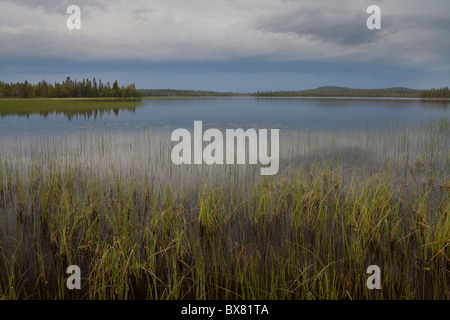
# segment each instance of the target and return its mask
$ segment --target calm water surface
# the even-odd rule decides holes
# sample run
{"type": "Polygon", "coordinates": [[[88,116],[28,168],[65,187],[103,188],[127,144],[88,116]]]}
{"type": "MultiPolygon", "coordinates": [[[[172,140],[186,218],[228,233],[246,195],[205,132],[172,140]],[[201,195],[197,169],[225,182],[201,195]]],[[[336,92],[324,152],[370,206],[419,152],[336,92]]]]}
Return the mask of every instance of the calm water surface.
{"type": "Polygon", "coordinates": [[[431,119],[449,118],[449,102],[423,101],[412,99],[308,98],[234,98],[206,98],[155,100],[143,100],[142,105],[135,109],[125,110],[111,110],[88,113],[53,114],[4,115],[0,116],[0,136],[51,135],[75,134],[85,130],[97,130],[119,132],[138,132],[152,128],[173,128],[184,127],[192,130],[194,120],[203,120],[204,127],[231,128],[283,128],[327,131],[372,128],[383,128],[388,123],[392,125],[416,125],[431,119]]]}

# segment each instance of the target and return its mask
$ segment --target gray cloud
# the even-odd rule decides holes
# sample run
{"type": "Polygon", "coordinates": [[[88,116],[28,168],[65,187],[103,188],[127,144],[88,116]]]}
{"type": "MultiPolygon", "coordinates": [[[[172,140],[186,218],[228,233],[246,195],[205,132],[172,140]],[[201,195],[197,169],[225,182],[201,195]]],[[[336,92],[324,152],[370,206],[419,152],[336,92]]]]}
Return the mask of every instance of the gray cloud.
{"type": "Polygon", "coordinates": [[[37,1],[23,0],[2,0],[9,2],[22,6],[34,8],[40,8],[49,13],[56,13],[65,12],[68,6],[73,5],[77,5],[81,7],[88,6],[94,7],[107,8],[108,1],[104,0],[41,0],[37,1]]]}
{"type": "Polygon", "coordinates": [[[351,9],[343,7],[336,9],[335,7],[329,8],[325,6],[303,6],[286,13],[278,13],[271,15],[265,15],[257,17],[253,22],[253,26],[257,29],[265,32],[293,34],[299,37],[306,37],[314,41],[333,43],[344,46],[351,46],[370,43],[381,38],[384,33],[384,29],[380,30],[371,30],[367,29],[366,24],[367,15],[363,6],[360,10],[351,9]]]}
{"type": "MultiPolygon", "coordinates": [[[[52,61],[59,59],[70,61],[96,62],[119,61],[161,62],[224,61],[233,62],[236,70],[243,66],[237,61],[261,61],[260,65],[252,66],[256,73],[269,64],[273,73],[285,62],[292,62],[292,65],[312,66],[311,74],[323,68],[330,72],[332,66],[348,69],[350,62],[358,71],[369,65],[388,76],[387,70],[398,70],[405,75],[405,68],[418,69],[440,72],[450,71],[450,1],[432,0],[428,2],[409,0],[386,1],[352,0],[331,1],[261,0],[155,0],[150,1],[102,0],[46,0],[40,1],[12,0],[0,0],[0,43],[8,44],[0,47],[0,59],[13,70],[27,71],[25,66],[14,59],[19,57],[39,64],[40,59],[52,67],[52,61]],[[70,4],[78,4],[82,9],[82,29],[78,31],[68,31],[65,23],[68,16],[65,11],[70,4]],[[382,30],[370,30],[366,29],[367,5],[379,4],[382,12],[382,30]]],[[[104,68],[116,68],[113,63],[104,68]]]]}

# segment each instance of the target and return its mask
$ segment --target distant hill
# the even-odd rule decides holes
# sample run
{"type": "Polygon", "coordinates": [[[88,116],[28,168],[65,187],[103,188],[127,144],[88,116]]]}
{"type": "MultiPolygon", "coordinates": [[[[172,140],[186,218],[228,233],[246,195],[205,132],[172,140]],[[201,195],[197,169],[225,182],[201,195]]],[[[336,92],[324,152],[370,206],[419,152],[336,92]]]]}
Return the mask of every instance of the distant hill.
{"type": "Polygon", "coordinates": [[[402,97],[419,98],[420,90],[401,87],[396,87],[381,89],[359,89],[335,86],[324,86],[313,89],[294,91],[266,91],[262,92],[260,91],[253,94],[256,96],[292,97],[296,96],[301,97],[366,97],[402,97]]]}
{"type": "Polygon", "coordinates": [[[396,87],[377,89],[360,89],[335,86],[323,86],[314,89],[291,91],[260,91],[246,94],[244,93],[220,92],[208,91],[186,90],[160,89],[141,89],[137,91],[143,96],[152,97],[188,97],[223,96],[244,96],[267,97],[382,97],[405,98],[450,98],[450,92],[448,87],[439,89],[419,90],[402,87],[396,87]]]}
{"type": "Polygon", "coordinates": [[[306,90],[304,91],[341,91],[356,90],[354,89],[344,87],[336,86],[323,86],[314,89],[306,90]]]}
{"type": "Polygon", "coordinates": [[[303,91],[343,91],[368,90],[381,90],[398,91],[413,92],[417,92],[421,90],[412,89],[404,87],[395,87],[379,89],[360,89],[344,87],[336,86],[323,86],[317,88],[303,91]]]}

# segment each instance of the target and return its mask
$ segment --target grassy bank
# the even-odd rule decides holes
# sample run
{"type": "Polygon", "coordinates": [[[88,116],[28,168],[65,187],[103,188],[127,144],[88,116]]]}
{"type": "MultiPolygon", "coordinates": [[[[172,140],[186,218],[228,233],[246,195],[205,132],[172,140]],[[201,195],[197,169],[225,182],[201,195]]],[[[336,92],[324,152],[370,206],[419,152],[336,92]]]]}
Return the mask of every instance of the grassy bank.
{"type": "Polygon", "coordinates": [[[37,137],[32,140],[0,140],[0,297],[7,299],[311,299],[450,299],[449,151],[450,125],[446,119],[434,122],[425,122],[414,127],[389,126],[379,131],[364,130],[347,133],[324,133],[290,132],[283,137],[281,147],[281,171],[277,176],[261,177],[257,166],[173,166],[170,161],[171,144],[167,132],[149,132],[135,135],[115,135],[111,133],[96,133],[58,138],[37,137]],[[73,263],[81,267],[83,289],[70,291],[66,287],[66,268],[73,263]],[[368,290],[366,269],[370,264],[381,267],[382,290],[368,290]]]}
{"type": "Polygon", "coordinates": [[[67,115],[74,114],[78,114],[107,111],[120,110],[134,110],[141,105],[141,99],[99,98],[28,98],[24,99],[0,99],[0,116],[15,115],[25,115],[23,116],[34,114],[46,115],[54,113],[67,115]]]}

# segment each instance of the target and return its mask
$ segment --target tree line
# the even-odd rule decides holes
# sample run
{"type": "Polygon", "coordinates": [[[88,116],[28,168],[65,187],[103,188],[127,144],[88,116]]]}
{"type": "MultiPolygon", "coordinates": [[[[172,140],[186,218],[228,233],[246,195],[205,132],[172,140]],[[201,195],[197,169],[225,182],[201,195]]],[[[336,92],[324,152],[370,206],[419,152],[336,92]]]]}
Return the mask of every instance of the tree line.
{"type": "Polygon", "coordinates": [[[408,97],[406,98],[418,97],[418,90],[416,90],[405,88],[372,89],[355,89],[340,87],[326,87],[310,90],[292,91],[259,91],[253,94],[255,97],[408,97]]]}
{"type": "Polygon", "coordinates": [[[243,95],[261,97],[398,97],[421,98],[450,98],[450,91],[448,87],[437,89],[416,90],[405,88],[367,89],[355,89],[340,87],[323,87],[311,90],[289,91],[259,91],[247,94],[238,94],[230,92],[223,92],[188,90],[158,89],[136,89],[134,83],[125,87],[119,85],[116,79],[111,86],[110,82],[104,83],[99,79],[84,79],[81,81],[73,80],[67,77],[65,81],[61,83],[56,82],[52,83],[43,80],[36,84],[30,84],[26,79],[24,82],[10,83],[0,82],[0,98],[60,98],[83,97],[105,97],[131,98],[144,96],[181,97],[218,96],[239,96],[243,95]]]}
{"type": "Polygon", "coordinates": [[[421,90],[420,93],[420,98],[450,98],[450,92],[449,87],[443,87],[445,88],[436,89],[432,88],[434,89],[421,90]]]}
{"type": "Polygon", "coordinates": [[[208,91],[188,90],[166,89],[140,89],[139,91],[143,96],[152,97],[194,97],[217,96],[232,96],[237,95],[230,92],[220,92],[208,91]]]}
{"type": "Polygon", "coordinates": [[[324,87],[316,89],[297,91],[259,91],[252,94],[253,96],[260,97],[387,97],[410,98],[450,98],[450,91],[448,87],[437,89],[413,90],[415,89],[404,88],[398,87],[382,89],[355,89],[340,87],[324,87]]]}
{"type": "Polygon", "coordinates": [[[136,89],[134,84],[126,86],[119,86],[118,82],[116,79],[111,86],[110,81],[105,84],[99,78],[98,83],[95,78],[91,79],[84,79],[81,81],[73,80],[67,77],[65,81],[61,83],[56,82],[52,83],[43,80],[36,84],[30,84],[26,79],[24,82],[10,83],[0,82],[0,98],[59,98],[82,97],[113,97],[128,98],[139,97],[141,96],[140,92],[136,89]]]}

